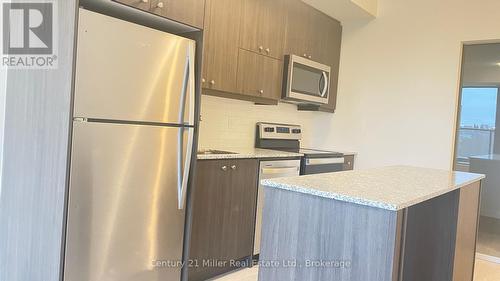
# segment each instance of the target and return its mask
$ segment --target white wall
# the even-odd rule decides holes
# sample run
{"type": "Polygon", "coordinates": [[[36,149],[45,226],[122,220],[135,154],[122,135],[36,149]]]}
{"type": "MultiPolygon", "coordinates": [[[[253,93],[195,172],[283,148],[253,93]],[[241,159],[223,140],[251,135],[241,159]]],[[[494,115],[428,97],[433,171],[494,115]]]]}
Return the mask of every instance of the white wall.
{"type": "MultiPolygon", "coordinates": [[[[334,115],[319,113],[299,114],[291,108],[283,109],[274,107],[261,112],[248,103],[238,102],[239,106],[221,106],[204,98],[202,105],[203,119],[201,133],[201,144],[211,144],[214,136],[206,126],[216,126],[211,122],[220,122],[220,130],[227,136],[235,125],[226,125],[232,116],[241,116],[247,126],[256,119],[302,120],[308,132],[305,138],[307,144],[322,148],[334,148],[358,151],[357,168],[363,168],[394,164],[406,164],[447,169],[451,168],[461,49],[461,41],[500,39],[500,0],[469,1],[465,0],[422,0],[418,1],[402,0],[379,0],[378,18],[369,22],[344,23],[339,87],[338,108],[334,115]]],[[[242,134],[218,143],[248,142],[246,134],[242,134]]]]}
{"type": "Polygon", "coordinates": [[[379,0],[378,18],[366,24],[349,23],[344,26],[342,53],[341,59],[339,108],[352,110],[350,114],[344,111],[337,113],[329,138],[335,143],[345,143],[347,139],[353,141],[355,149],[359,152],[358,159],[359,167],[369,167],[392,164],[407,164],[447,169],[451,167],[462,41],[500,39],[500,1],[494,0],[471,1],[461,0],[422,0],[418,1],[402,0],[379,0]],[[348,127],[342,139],[335,138],[335,133],[348,127]]]}

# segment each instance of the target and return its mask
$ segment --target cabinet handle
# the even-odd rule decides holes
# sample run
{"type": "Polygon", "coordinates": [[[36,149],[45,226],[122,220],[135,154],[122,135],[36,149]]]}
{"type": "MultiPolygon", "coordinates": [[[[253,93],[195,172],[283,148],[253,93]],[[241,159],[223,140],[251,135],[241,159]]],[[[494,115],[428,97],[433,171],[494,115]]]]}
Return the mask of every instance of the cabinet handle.
{"type": "Polygon", "coordinates": [[[310,55],[307,57],[310,59],[312,59],[312,56],[310,55]]]}
{"type": "Polygon", "coordinates": [[[351,163],[349,160],[347,163],[350,167],[351,163]]]}
{"type": "Polygon", "coordinates": [[[224,171],[227,171],[228,169],[228,167],[224,165],[225,166],[223,166],[220,168],[224,171]]]}
{"type": "Polygon", "coordinates": [[[303,57],[306,57],[307,59],[307,54],[305,53],[304,52],[303,57]]]}
{"type": "Polygon", "coordinates": [[[205,83],[206,82],[205,78],[202,78],[202,83],[205,83]]]}
{"type": "Polygon", "coordinates": [[[270,48],[266,48],[266,51],[269,55],[270,51],[270,48]]]}
{"type": "Polygon", "coordinates": [[[157,8],[161,8],[160,9],[164,7],[164,3],[163,2],[159,2],[157,5],[157,8]]]}
{"type": "Polygon", "coordinates": [[[215,85],[215,81],[213,80],[211,80],[210,83],[211,85],[215,85]]]}
{"type": "Polygon", "coordinates": [[[231,165],[231,169],[234,170],[238,169],[237,168],[237,166],[235,165],[231,165]]]}
{"type": "Polygon", "coordinates": [[[259,46],[258,48],[260,52],[262,52],[264,48],[262,47],[264,46],[259,46]]]}
{"type": "Polygon", "coordinates": [[[148,3],[150,1],[146,0],[141,0],[142,3],[148,3]]]}
{"type": "Polygon", "coordinates": [[[260,95],[261,94],[264,94],[264,90],[259,90],[260,95]]]}

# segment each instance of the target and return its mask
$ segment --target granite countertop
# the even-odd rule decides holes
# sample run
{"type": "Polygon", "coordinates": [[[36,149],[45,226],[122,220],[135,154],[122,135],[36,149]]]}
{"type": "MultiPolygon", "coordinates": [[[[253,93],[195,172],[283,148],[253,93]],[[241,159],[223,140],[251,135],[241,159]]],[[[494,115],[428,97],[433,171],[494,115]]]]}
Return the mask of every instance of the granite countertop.
{"type": "Polygon", "coordinates": [[[444,194],[482,179],[485,175],[461,172],[455,172],[443,170],[405,166],[392,166],[365,170],[360,170],[293,177],[263,180],[262,184],[269,188],[275,188],[298,192],[332,199],[394,211],[400,210],[444,194]]]}
{"type": "Polygon", "coordinates": [[[236,149],[220,149],[226,151],[234,153],[229,154],[197,154],[197,159],[200,160],[228,159],[244,159],[257,158],[261,159],[266,158],[285,158],[300,157],[304,154],[290,152],[286,152],[275,150],[252,148],[245,149],[241,148],[236,149]]]}

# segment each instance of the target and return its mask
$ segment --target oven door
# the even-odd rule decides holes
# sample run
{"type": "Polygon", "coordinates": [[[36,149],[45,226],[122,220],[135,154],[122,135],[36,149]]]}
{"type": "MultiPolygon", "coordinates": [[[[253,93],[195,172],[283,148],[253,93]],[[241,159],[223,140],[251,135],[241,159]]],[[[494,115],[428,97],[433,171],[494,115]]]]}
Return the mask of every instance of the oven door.
{"type": "Polygon", "coordinates": [[[285,99],[302,103],[327,104],[329,99],[330,67],[295,55],[290,55],[285,59],[288,63],[287,67],[288,71],[288,77],[286,80],[285,91],[285,99]]]}
{"type": "Polygon", "coordinates": [[[325,173],[343,171],[344,157],[336,157],[334,158],[330,157],[328,158],[305,158],[302,164],[301,171],[301,175],[325,173]]]}

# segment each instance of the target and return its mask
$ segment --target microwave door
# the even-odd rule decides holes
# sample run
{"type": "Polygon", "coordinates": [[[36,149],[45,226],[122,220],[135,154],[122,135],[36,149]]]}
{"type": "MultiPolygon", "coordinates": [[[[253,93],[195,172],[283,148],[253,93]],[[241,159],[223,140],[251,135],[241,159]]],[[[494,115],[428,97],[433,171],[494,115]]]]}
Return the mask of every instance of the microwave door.
{"type": "Polygon", "coordinates": [[[323,104],[328,103],[329,83],[330,67],[318,63],[310,60],[295,56],[292,56],[290,64],[291,68],[289,72],[289,89],[288,98],[301,102],[323,104]]]}

